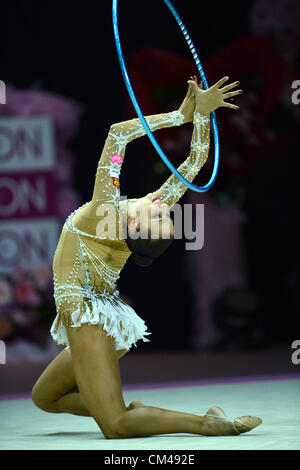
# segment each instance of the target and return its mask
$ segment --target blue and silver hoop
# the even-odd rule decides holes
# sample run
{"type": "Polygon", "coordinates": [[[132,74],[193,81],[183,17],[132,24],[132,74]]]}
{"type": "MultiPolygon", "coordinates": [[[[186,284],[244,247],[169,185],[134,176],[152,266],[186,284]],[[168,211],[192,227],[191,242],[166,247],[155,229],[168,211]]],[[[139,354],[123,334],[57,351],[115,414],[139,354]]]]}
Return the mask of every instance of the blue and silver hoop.
{"type": "MultiPolygon", "coordinates": [[[[124,80],[131,100],[146,132],[152,144],[164,162],[177,178],[189,188],[197,192],[204,192],[209,190],[214,183],[216,178],[219,164],[219,138],[215,112],[211,113],[213,128],[215,148],[215,152],[214,165],[212,175],[208,183],[203,187],[195,185],[182,176],[171,163],[163,151],[154,137],[145,119],[137,101],[127,73],[120,42],[117,14],[117,0],[113,0],[112,10],[113,16],[113,26],[116,46],[120,65],[124,80]]],[[[178,14],[169,0],[163,0],[170,10],[178,24],[185,38],[193,56],[205,89],[209,88],[204,72],[194,45],[185,27],[178,14]]]]}

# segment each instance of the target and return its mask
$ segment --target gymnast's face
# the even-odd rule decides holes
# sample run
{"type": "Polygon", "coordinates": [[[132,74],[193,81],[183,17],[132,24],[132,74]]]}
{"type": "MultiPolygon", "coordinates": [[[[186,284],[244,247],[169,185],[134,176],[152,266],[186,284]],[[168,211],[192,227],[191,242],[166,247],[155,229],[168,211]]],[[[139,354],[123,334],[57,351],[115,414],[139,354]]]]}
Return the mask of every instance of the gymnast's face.
{"type": "Polygon", "coordinates": [[[138,230],[143,231],[151,230],[151,238],[157,238],[159,235],[167,238],[173,230],[173,223],[170,217],[170,213],[169,206],[161,201],[153,192],[144,197],[139,199],[132,199],[128,200],[127,210],[128,220],[128,226],[129,230],[134,231],[138,230]]]}

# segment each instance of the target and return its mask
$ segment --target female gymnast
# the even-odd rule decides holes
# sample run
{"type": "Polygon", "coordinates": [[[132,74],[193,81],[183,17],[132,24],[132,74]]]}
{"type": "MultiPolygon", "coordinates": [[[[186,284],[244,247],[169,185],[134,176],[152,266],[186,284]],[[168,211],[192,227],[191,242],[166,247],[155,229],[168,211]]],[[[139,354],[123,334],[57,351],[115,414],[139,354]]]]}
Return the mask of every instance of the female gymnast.
{"type": "MultiPolygon", "coordinates": [[[[42,410],[52,413],[66,413],[93,417],[106,439],[126,438],[169,433],[190,433],[209,436],[226,435],[236,435],[251,430],[262,422],[260,418],[245,416],[230,420],[221,408],[213,406],[202,416],[147,406],[140,401],[133,401],[126,407],[122,393],[119,365],[118,361],[138,340],[149,341],[146,337],[149,333],[144,322],[131,307],[121,300],[116,285],[120,272],[131,254],[139,266],[147,266],[167,249],[174,237],[174,227],[169,211],[188,188],[173,175],[157,190],[139,199],[120,200],[119,176],[127,143],[146,134],[140,119],[113,124],[110,128],[97,169],[92,199],[70,215],[64,225],[53,260],[54,282],[54,294],[57,310],[57,315],[50,330],[53,340],[67,347],[48,365],[32,389],[32,401],[42,410]]],[[[151,131],[193,122],[193,130],[190,153],[187,159],[177,169],[189,182],[193,180],[207,159],[210,139],[210,113],[221,107],[239,109],[235,105],[224,100],[239,94],[242,90],[233,90],[240,82],[235,82],[222,87],[230,77],[224,77],[205,91],[195,76],[189,80],[187,93],[180,108],[176,111],[145,117],[151,131]]]]}

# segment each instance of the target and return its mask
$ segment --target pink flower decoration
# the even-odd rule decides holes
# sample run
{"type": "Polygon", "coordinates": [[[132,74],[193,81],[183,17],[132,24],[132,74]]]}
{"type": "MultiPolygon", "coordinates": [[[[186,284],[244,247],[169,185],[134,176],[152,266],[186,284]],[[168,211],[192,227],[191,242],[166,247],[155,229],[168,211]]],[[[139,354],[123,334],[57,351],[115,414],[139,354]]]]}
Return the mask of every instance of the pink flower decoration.
{"type": "Polygon", "coordinates": [[[110,157],[110,161],[114,163],[121,164],[123,160],[122,156],[118,154],[116,154],[110,157]]]}

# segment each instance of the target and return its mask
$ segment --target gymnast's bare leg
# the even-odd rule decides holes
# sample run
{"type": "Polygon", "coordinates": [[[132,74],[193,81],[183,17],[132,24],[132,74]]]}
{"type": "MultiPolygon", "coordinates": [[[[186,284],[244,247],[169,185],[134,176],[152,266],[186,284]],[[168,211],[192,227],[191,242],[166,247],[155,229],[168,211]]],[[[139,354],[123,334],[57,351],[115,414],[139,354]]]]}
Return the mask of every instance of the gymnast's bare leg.
{"type": "Polygon", "coordinates": [[[149,406],[145,406],[140,402],[135,406],[126,407],[122,394],[118,355],[115,349],[115,343],[113,338],[108,336],[101,326],[92,326],[84,325],[79,328],[68,328],[68,337],[71,349],[71,355],[66,349],[49,366],[47,374],[38,381],[32,393],[33,399],[38,406],[46,411],[56,413],[70,413],[82,416],[92,416],[96,422],[106,438],[125,438],[158,434],[183,432],[204,435],[232,435],[248,431],[247,420],[243,424],[236,422],[234,426],[230,420],[190,414],[149,406]],[[48,396],[52,395],[52,401],[47,398],[47,394],[44,395],[44,404],[41,392],[43,385],[43,379],[49,385],[48,396]],[[50,375],[54,373],[57,375],[55,381],[50,375]],[[71,390],[78,386],[79,393],[71,390]],[[66,387],[66,393],[62,394],[62,387],[66,387]],[[95,361],[95,357],[101,357],[101,361],[95,361]],[[53,400],[58,392],[62,395],[53,400]],[[58,372],[60,381],[56,380],[58,372]]]}
{"type": "MultiPolygon", "coordinates": [[[[32,391],[32,399],[37,406],[44,411],[54,413],[69,413],[74,415],[92,417],[79,391],[74,372],[70,348],[66,347],[47,367],[37,381],[32,391]]],[[[128,405],[127,409],[132,409],[139,406],[145,406],[140,400],[134,400],[128,405]]],[[[127,353],[127,349],[116,351],[117,360],[127,353]]]]}

